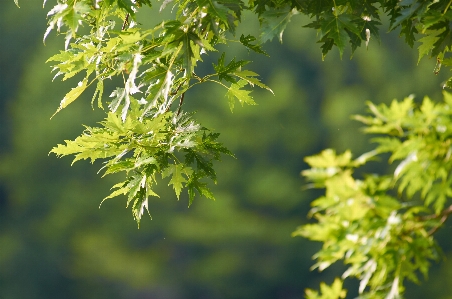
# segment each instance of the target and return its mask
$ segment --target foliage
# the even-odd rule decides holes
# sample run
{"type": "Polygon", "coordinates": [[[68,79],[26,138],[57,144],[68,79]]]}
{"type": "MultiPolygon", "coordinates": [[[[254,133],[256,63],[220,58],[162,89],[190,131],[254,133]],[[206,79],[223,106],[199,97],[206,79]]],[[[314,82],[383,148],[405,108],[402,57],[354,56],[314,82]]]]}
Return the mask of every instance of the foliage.
{"type": "Polygon", "coordinates": [[[389,106],[368,104],[372,115],[354,117],[368,126],[363,130],[370,134],[379,134],[385,136],[372,139],[378,146],[373,150],[353,160],[350,150],[338,155],[331,148],[315,156],[307,157],[306,161],[312,168],[301,173],[311,182],[311,188],[325,188],[325,195],[313,201],[310,215],[318,221],[301,227],[293,233],[313,240],[323,242],[322,248],[315,256],[317,263],[313,266],[321,271],[341,259],[348,267],[341,278],[355,277],[360,280],[359,288],[360,298],[399,298],[404,290],[403,282],[406,279],[419,283],[417,272],[427,277],[429,265],[441,255],[433,235],[443,224],[452,211],[452,205],[448,205],[448,198],[452,197],[452,175],[451,144],[452,120],[451,116],[452,94],[444,92],[444,103],[435,104],[426,96],[419,108],[415,106],[412,97],[407,97],[402,102],[393,101],[389,106]],[[399,161],[392,175],[369,174],[360,179],[353,175],[356,169],[384,153],[389,153],[389,163],[399,161]]]}
{"type": "Polygon", "coordinates": [[[142,115],[137,102],[132,102],[132,108],[126,121],[122,124],[120,115],[110,111],[107,117],[101,124],[103,128],[97,128],[86,127],[85,132],[73,141],[66,141],[66,145],[60,145],[51,151],[61,156],[70,155],[75,155],[73,162],[83,159],[90,159],[93,163],[96,159],[114,157],[101,168],[105,169],[105,175],[120,172],[126,172],[127,176],[126,180],[113,186],[116,190],[104,199],[110,198],[123,194],[128,194],[127,205],[131,204],[134,217],[138,222],[148,206],[148,196],[157,196],[152,187],[157,180],[157,173],[164,177],[172,177],[168,184],[173,186],[176,196],[180,197],[181,190],[186,186],[189,196],[189,205],[193,202],[195,191],[213,200],[213,195],[205,183],[199,180],[207,177],[216,182],[216,175],[212,165],[212,160],[218,160],[221,153],[232,155],[229,151],[216,141],[218,133],[209,133],[202,129],[186,114],[175,115],[169,111],[156,117],[142,121],[136,121],[142,115]],[[182,162],[178,154],[184,157],[182,162]]]}
{"type": "MultiPolygon", "coordinates": [[[[250,85],[270,89],[257,79],[257,73],[241,69],[248,61],[233,59],[226,64],[224,53],[214,67],[215,73],[200,77],[194,72],[203,52],[215,50],[213,46],[225,41],[224,32],[235,28],[235,20],[239,19],[240,3],[230,3],[230,8],[212,3],[182,3],[177,13],[177,19],[161,22],[153,28],[144,30],[137,28],[134,18],[139,6],[152,4],[147,1],[133,3],[121,0],[96,2],[93,7],[91,1],[70,1],[57,4],[49,13],[49,25],[45,36],[56,26],[59,31],[63,23],[67,27],[66,38],[66,50],[51,57],[47,62],[54,62],[55,77],[62,75],[63,81],[84,72],[84,79],[63,98],[57,112],[76,100],[90,85],[97,83],[92,102],[97,98],[98,107],[103,108],[104,81],[117,76],[124,78],[124,86],[114,89],[110,97],[108,117],[99,128],[87,128],[84,134],[72,142],[54,148],[51,152],[61,156],[76,154],[74,161],[89,158],[93,161],[99,158],[110,159],[106,164],[106,174],[126,171],[126,180],[115,185],[116,190],[107,198],[122,194],[128,194],[128,204],[132,203],[133,214],[138,223],[148,203],[147,196],[156,195],[152,189],[158,172],[163,177],[172,176],[171,182],[178,198],[183,188],[187,188],[190,205],[196,192],[213,199],[213,195],[201,178],[208,177],[216,182],[212,159],[218,160],[221,153],[232,154],[216,141],[218,133],[205,133],[206,129],[194,123],[188,114],[181,110],[185,94],[191,87],[204,82],[214,82],[226,88],[229,104],[232,110],[237,99],[241,104],[255,104],[245,86],[250,85]],[[83,20],[91,27],[90,34],[76,35],[83,20]],[[174,152],[184,150],[185,160],[179,161],[174,152]],[[120,30],[115,25],[114,17],[124,20],[120,30]],[[176,100],[179,104],[172,113],[172,105],[176,100]],[[128,153],[133,153],[133,158],[129,157],[121,160],[128,153]],[[197,171],[192,170],[191,163],[196,163],[197,171]]],[[[252,44],[253,38],[241,36],[241,40],[248,48],[262,52],[258,46],[252,44]]]]}
{"type": "MultiPolygon", "coordinates": [[[[76,76],[83,79],[62,98],[58,112],[76,100],[92,85],[96,87],[92,101],[103,109],[105,81],[120,78],[124,83],[111,91],[107,117],[96,127],[87,127],[81,136],[51,150],[58,156],[75,155],[74,162],[83,159],[105,159],[105,174],[125,172],[125,180],[114,185],[115,190],[107,198],[125,194],[138,224],[148,204],[148,196],[158,196],[152,189],[158,178],[171,177],[170,182],[178,199],[183,189],[187,189],[190,205],[196,192],[209,198],[214,198],[203,178],[217,182],[212,160],[219,160],[221,154],[233,154],[217,141],[219,134],[208,130],[194,121],[194,114],[183,110],[184,99],[191,88],[202,83],[213,82],[225,88],[230,110],[234,109],[235,103],[255,105],[248,88],[256,86],[272,91],[259,81],[257,73],[242,69],[249,61],[232,59],[227,63],[223,52],[209,75],[199,75],[197,67],[205,53],[218,51],[219,45],[236,42],[255,52],[266,55],[262,44],[276,37],[282,42],[283,32],[293,16],[301,14],[312,19],[305,27],[317,29],[323,57],[336,45],[342,58],[346,46],[350,43],[352,53],[365,42],[367,48],[372,36],[378,40],[382,15],[390,17],[390,30],[399,29],[407,44],[413,47],[419,41],[419,59],[427,55],[436,58],[437,62],[434,72],[438,73],[442,65],[452,66],[448,53],[452,51],[449,25],[452,15],[449,9],[451,1],[392,0],[340,1],[274,1],[263,0],[244,2],[237,0],[164,1],[158,9],[163,10],[170,4],[176,12],[173,19],[162,21],[148,28],[142,28],[137,16],[155,3],[148,0],[59,0],[48,14],[48,26],[43,39],[54,29],[65,34],[65,49],[48,60],[63,81],[76,76]],[[261,33],[259,37],[246,33],[237,38],[235,34],[245,10],[255,13],[260,23],[261,33]]],[[[432,236],[447,218],[451,209],[444,206],[451,195],[449,169],[450,150],[448,141],[450,96],[445,94],[446,104],[434,104],[427,97],[419,110],[413,111],[412,98],[392,103],[390,107],[369,105],[374,117],[356,117],[368,125],[367,132],[385,134],[390,137],[374,139],[379,145],[376,150],[353,160],[349,151],[339,156],[330,149],[306,160],[312,169],[302,173],[317,187],[326,188],[326,195],[313,202],[312,216],[320,222],[302,227],[293,234],[324,242],[323,248],[316,256],[318,263],[314,266],[322,270],[341,258],[350,266],[342,278],[352,276],[361,279],[359,291],[363,298],[398,298],[403,292],[403,281],[407,279],[417,282],[417,271],[426,276],[430,261],[439,255],[432,236]],[[367,176],[361,180],[353,178],[353,170],[375,156],[386,152],[391,153],[390,161],[402,160],[391,176],[367,176]]],[[[345,297],[341,282],[337,279],[331,288],[322,284],[322,298],[345,297]]],[[[314,291],[307,291],[308,298],[319,297],[314,291]]],[[[452,87],[452,78],[445,82],[443,87],[452,87]]]]}
{"type": "MultiPolygon", "coordinates": [[[[210,51],[215,51],[218,44],[232,42],[226,33],[235,33],[244,10],[250,10],[258,15],[262,32],[259,39],[251,35],[241,35],[237,41],[247,48],[261,54],[266,54],[259,44],[277,37],[282,41],[282,35],[292,16],[301,13],[316,19],[305,26],[319,30],[323,56],[336,44],[342,57],[346,44],[350,42],[353,52],[364,40],[368,45],[371,34],[377,37],[380,15],[383,11],[391,15],[391,29],[399,27],[411,46],[414,41],[414,33],[423,32],[429,39],[424,38],[420,58],[430,51],[443,63],[444,54],[450,49],[442,38],[447,30],[448,7],[440,3],[405,1],[396,4],[391,1],[349,1],[310,1],[302,2],[249,1],[248,6],[240,0],[228,1],[164,1],[160,7],[161,11],[170,3],[176,11],[173,20],[162,21],[149,28],[141,28],[136,19],[138,12],[153,5],[149,0],[106,0],[102,1],[82,0],[60,0],[48,13],[48,26],[43,39],[54,29],[65,34],[65,50],[47,60],[54,64],[55,77],[62,76],[63,81],[80,74],[83,78],[62,100],[57,112],[71,104],[91,85],[96,85],[93,101],[97,98],[98,107],[103,108],[104,81],[116,77],[123,78],[123,87],[117,87],[112,91],[108,105],[110,113],[117,113],[122,122],[116,123],[119,131],[126,131],[142,122],[159,117],[173,110],[177,117],[181,112],[186,92],[195,85],[207,82],[214,82],[226,88],[229,105],[233,111],[236,99],[242,104],[256,104],[246,86],[258,86],[272,91],[257,79],[257,73],[242,69],[249,61],[231,59],[229,63],[225,63],[225,52],[219,58],[218,63],[213,65],[214,73],[200,77],[196,72],[196,67],[202,60],[201,55],[210,51]],[[132,124],[126,125],[131,106],[137,107],[135,115],[130,116],[132,124]],[[89,34],[79,33],[82,25],[89,25],[89,34]],[[178,101],[179,105],[174,107],[173,103],[178,101]],[[445,10],[439,16],[436,12],[445,10]]],[[[151,185],[155,178],[129,173],[130,168],[125,167],[127,174],[126,181],[115,185],[118,189],[111,195],[128,194],[129,202],[140,192],[136,187],[140,181],[145,195],[134,200],[134,217],[139,223],[142,213],[140,207],[147,206],[147,196],[151,194],[151,185]]],[[[93,148],[83,141],[86,136],[64,146],[60,145],[51,151],[59,155],[82,153],[86,156],[93,148]]],[[[100,158],[112,159],[106,165],[116,164],[122,151],[103,155],[93,154],[92,159],[100,158]]],[[[104,121],[103,128],[96,129],[96,135],[111,134],[112,143],[120,143],[120,135],[112,135],[104,121]]],[[[145,151],[136,142],[131,142],[125,151],[141,153],[145,151]]],[[[203,195],[213,196],[204,184],[196,189],[203,195]]],[[[178,197],[184,186],[179,178],[175,193],[178,197]]],[[[161,139],[168,141],[174,137],[168,129],[161,139]]],[[[200,131],[201,126],[191,126],[192,134],[200,131]]],[[[214,179],[213,168],[204,169],[214,179]]],[[[165,168],[157,167],[156,172],[164,174],[165,168]]],[[[193,199],[193,190],[189,188],[190,204],[193,199]]],[[[189,164],[181,164],[182,168],[189,172],[189,164]]],[[[151,157],[155,153],[146,153],[144,157],[151,157]]],[[[160,160],[161,165],[171,165],[160,160]]]]}

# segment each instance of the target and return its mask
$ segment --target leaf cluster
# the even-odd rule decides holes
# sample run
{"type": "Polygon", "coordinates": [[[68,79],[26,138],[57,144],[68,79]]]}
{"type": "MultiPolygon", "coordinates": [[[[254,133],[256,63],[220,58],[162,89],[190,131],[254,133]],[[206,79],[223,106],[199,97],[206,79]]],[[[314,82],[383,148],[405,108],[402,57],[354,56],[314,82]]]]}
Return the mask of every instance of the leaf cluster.
{"type": "Polygon", "coordinates": [[[99,127],[86,127],[82,135],[73,140],[67,140],[65,145],[61,144],[51,150],[58,156],[75,155],[73,163],[79,160],[89,159],[93,162],[98,159],[106,160],[102,169],[105,175],[121,172],[125,174],[125,180],[112,186],[115,190],[103,200],[123,194],[127,196],[127,206],[131,205],[134,218],[139,223],[144,211],[148,209],[148,197],[153,196],[158,196],[153,189],[159,179],[170,177],[169,183],[173,188],[178,200],[183,189],[187,189],[190,206],[193,201],[196,192],[210,199],[215,199],[203,179],[209,179],[216,183],[216,174],[213,168],[213,161],[220,159],[221,154],[233,155],[217,141],[219,134],[210,132],[206,129],[195,123],[190,114],[181,114],[177,115],[169,111],[151,119],[137,121],[141,116],[142,112],[136,103],[132,108],[126,121],[122,122],[119,113],[109,112],[105,120],[101,122],[99,127]]]}
{"type": "MultiPolygon", "coordinates": [[[[393,101],[389,106],[384,104],[376,106],[369,102],[370,116],[355,116],[356,119],[366,124],[364,131],[370,134],[378,134],[384,136],[372,139],[377,145],[374,150],[353,160],[350,150],[338,155],[332,150],[326,150],[317,155],[304,159],[312,168],[301,172],[311,183],[310,187],[325,189],[325,195],[313,201],[310,216],[317,221],[303,226],[293,233],[323,243],[322,249],[314,256],[317,262],[313,267],[322,271],[341,259],[348,267],[341,279],[352,277],[360,279],[359,290],[360,298],[399,298],[403,295],[405,279],[419,283],[418,273],[426,277],[431,261],[438,259],[440,252],[434,239],[434,233],[440,228],[451,212],[452,191],[451,187],[452,177],[451,148],[452,116],[450,109],[452,102],[452,95],[444,91],[444,102],[435,104],[426,96],[419,108],[414,104],[413,97],[407,97],[402,102],[393,101]],[[389,163],[397,163],[393,175],[365,175],[362,180],[353,175],[356,169],[385,153],[389,153],[389,163]]],[[[308,291],[307,298],[334,298],[332,297],[313,297],[308,291]]]]}
{"type": "MultiPolygon", "coordinates": [[[[235,32],[244,4],[240,1],[174,1],[170,4],[176,9],[176,18],[159,22],[153,27],[143,28],[135,21],[138,10],[151,6],[151,1],[111,0],[98,1],[84,0],[59,0],[49,13],[49,25],[44,38],[54,29],[66,35],[66,49],[48,59],[53,65],[55,77],[61,77],[63,81],[82,75],[82,80],[64,96],[55,114],[74,102],[91,86],[95,86],[92,103],[103,109],[106,102],[108,107],[107,116],[96,128],[87,127],[81,136],[51,150],[58,155],[75,155],[74,161],[90,158],[92,162],[99,158],[106,159],[106,174],[122,171],[127,172],[127,180],[115,185],[116,190],[109,197],[125,194],[133,208],[134,217],[139,221],[147,204],[147,197],[155,194],[151,187],[158,173],[163,177],[169,177],[178,198],[183,187],[187,187],[190,204],[196,192],[210,198],[214,197],[202,179],[206,177],[216,181],[212,160],[219,160],[219,153],[232,154],[217,142],[218,133],[209,133],[199,125],[195,125],[191,114],[182,110],[186,92],[195,85],[208,82],[219,84],[227,90],[226,96],[232,111],[237,100],[242,104],[256,104],[246,86],[256,86],[269,90],[267,86],[260,82],[256,73],[242,69],[249,61],[231,59],[230,63],[225,63],[225,52],[221,55],[211,74],[201,77],[196,74],[196,65],[202,61],[201,55],[216,50],[217,44],[226,42],[226,32],[235,32]],[[105,99],[105,80],[122,79],[123,84],[108,92],[110,99],[105,99]],[[185,157],[179,161],[173,153],[183,148],[185,157]],[[87,30],[79,30],[81,26],[89,26],[89,34],[79,34],[87,30]]],[[[248,49],[265,54],[252,35],[241,36],[239,41],[248,49]]],[[[172,1],[165,1],[159,9],[163,9],[172,1]]]]}
{"type": "Polygon", "coordinates": [[[323,56],[327,54],[335,44],[342,56],[345,47],[350,43],[353,52],[365,42],[367,47],[371,36],[379,37],[380,15],[389,14],[391,21],[390,30],[399,29],[411,47],[418,36],[425,36],[421,38],[420,57],[427,54],[438,57],[437,72],[441,65],[448,65],[449,61],[445,54],[450,50],[448,37],[449,31],[450,3],[411,0],[395,1],[383,0],[349,1],[333,0],[323,1],[255,0],[245,3],[240,0],[199,0],[195,1],[167,0],[160,5],[160,11],[170,5],[175,13],[172,19],[160,21],[151,27],[143,28],[136,19],[138,11],[151,8],[154,3],[148,0],[58,0],[48,14],[48,26],[44,38],[53,30],[65,34],[65,50],[51,57],[48,62],[52,63],[56,78],[60,76],[63,81],[78,76],[83,76],[77,85],[66,94],[56,112],[66,107],[80,97],[92,85],[96,85],[92,102],[102,109],[107,101],[109,113],[117,113],[123,123],[127,122],[132,105],[139,104],[140,116],[131,118],[133,122],[142,123],[149,119],[155,119],[171,111],[176,115],[181,114],[186,93],[193,86],[208,82],[218,84],[226,89],[226,97],[232,112],[236,102],[252,105],[256,104],[248,88],[256,86],[272,91],[260,81],[257,73],[243,68],[250,62],[233,58],[227,63],[225,53],[221,54],[210,75],[198,76],[196,66],[203,61],[202,55],[216,51],[220,43],[238,42],[249,50],[266,55],[261,45],[277,36],[281,42],[284,30],[294,15],[301,14],[307,15],[312,21],[304,27],[318,29],[323,56]],[[262,32],[259,37],[244,33],[238,38],[234,35],[245,10],[253,12],[259,20],[262,32]],[[104,81],[119,77],[124,83],[109,91],[110,99],[105,101],[104,81]],[[80,30],[82,26],[89,29],[80,30]]]}

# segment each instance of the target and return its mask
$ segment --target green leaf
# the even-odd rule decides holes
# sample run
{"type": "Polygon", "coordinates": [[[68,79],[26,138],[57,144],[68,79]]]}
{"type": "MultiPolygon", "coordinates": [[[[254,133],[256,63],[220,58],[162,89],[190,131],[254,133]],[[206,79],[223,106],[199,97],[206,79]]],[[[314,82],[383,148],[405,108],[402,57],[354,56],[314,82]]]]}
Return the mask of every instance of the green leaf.
{"type": "Polygon", "coordinates": [[[216,174],[214,169],[213,166],[212,160],[208,160],[204,158],[201,154],[198,153],[193,150],[189,149],[188,151],[187,149],[187,153],[185,156],[185,163],[187,164],[191,164],[195,162],[196,160],[197,174],[198,176],[202,176],[199,174],[203,174],[203,176],[207,176],[211,179],[216,183],[216,174]]]}
{"type": "Polygon", "coordinates": [[[136,6],[135,5],[131,0],[115,0],[117,3],[118,7],[124,9],[128,13],[133,16],[134,14],[135,16],[135,11],[131,8],[136,6]]]}
{"type": "Polygon", "coordinates": [[[234,57],[227,65],[223,64],[225,63],[225,54],[224,51],[218,61],[217,65],[213,64],[214,69],[216,72],[218,76],[220,81],[223,80],[223,79],[232,83],[236,83],[238,81],[233,77],[234,73],[239,72],[241,71],[241,67],[249,63],[249,61],[239,60],[241,61],[235,61],[234,57]]]}
{"type": "Polygon", "coordinates": [[[197,0],[199,7],[207,6],[208,10],[209,13],[213,16],[220,19],[222,22],[227,24],[228,20],[228,13],[229,9],[218,1],[212,0],[197,0]]]}
{"type": "Polygon", "coordinates": [[[141,157],[137,158],[134,164],[134,167],[137,168],[138,168],[144,165],[148,165],[152,164],[157,165],[158,163],[155,157],[151,156],[149,157],[143,156],[145,157],[141,157]]]}
{"type": "Polygon", "coordinates": [[[428,35],[424,37],[418,40],[422,44],[418,47],[419,53],[418,63],[419,63],[422,57],[429,54],[433,49],[435,44],[439,39],[439,37],[437,36],[432,35],[428,35]]]}
{"type": "Polygon", "coordinates": [[[329,15],[321,24],[321,29],[322,35],[327,36],[334,41],[334,43],[338,48],[340,53],[340,57],[342,58],[343,52],[347,43],[349,42],[350,38],[349,34],[347,33],[346,29],[354,33],[355,35],[360,36],[360,32],[358,28],[351,22],[351,18],[346,15],[329,15]]]}
{"type": "Polygon", "coordinates": [[[318,168],[322,168],[343,167],[350,166],[352,161],[352,155],[349,150],[345,151],[342,155],[336,155],[335,150],[331,149],[326,149],[319,154],[314,156],[306,157],[305,160],[311,167],[318,168]]]}
{"type": "Polygon", "coordinates": [[[261,45],[258,44],[256,45],[250,43],[257,41],[256,37],[252,36],[253,35],[248,35],[245,37],[246,36],[242,34],[240,38],[240,42],[246,47],[251,50],[258,53],[263,54],[269,57],[268,53],[267,53],[263,50],[261,45]]]}
{"type": "Polygon", "coordinates": [[[215,200],[215,198],[213,194],[208,187],[206,183],[200,182],[198,177],[195,173],[190,179],[187,184],[189,199],[189,206],[192,204],[195,196],[195,190],[201,195],[213,200],[215,200]]]}
{"type": "Polygon", "coordinates": [[[299,13],[294,7],[293,10],[289,4],[285,6],[280,8],[269,8],[262,14],[261,14],[259,19],[261,24],[261,28],[260,43],[264,43],[271,40],[275,37],[277,37],[282,44],[282,39],[283,33],[287,25],[290,21],[292,17],[299,13]]]}
{"type": "Polygon", "coordinates": [[[98,108],[104,109],[103,108],[102,101],[102,97],[104,89],[104,84],[103,80],[98,80],[95,91],[92,98],[91,103],[92,108],[96,97],[97,95],[98,108]]]}
{"type": "Polygon", "coordinates": [[[121,182],[116,184],[110,189],[118,188],[109,195],[103,199],[100,205],[107,199],[109,199],[120,195],[124,195],[128,193],[130,189],[131,188],[127,187],[127,182],[121,182]]]}
{"type": "Polygon", "coordinates": [[[408,0],[410,1],[405,1],[399,5],[407,6],[401,10],[398,17],[395,20],[392,24],[389,30],[393,30],[403,22],[406,21],[413,16],[421,5],[421,3],[417,1],[413,0],[408,0]]]}
{"type": "Polygon", "coordinates": [[[247,81],[243,80],[239,80],[237,83],[233,83],[228,90],[226,94],[226,95],[228,99],[230,109],[233,111],[236,99],[239,101],[242,106],[245,104],[252,105],[256,105],[255,101],[253,99],[250,95],[251,91],[242,89],[246,84],[247,86],[247,81]]]}
{"type": "Polygon", "coordinates": [[[187,179],[182,175],[184,175],[188,177],[192,174],[193,170],[189,167],[184,166],[186,165],[180,164],[172,164],[163,170],[162,175],[163,178],[167,177],[171,175],[171,179],[168,185],[173,185],[174,190],[178,199],[179,199],[182,188],[183,190],[184,185],[187,181],[187,179]]]}
{"type": "Polygon", "coordinates": [[[60,105],[56,112],[52,115],[52,117],[57,113],[66,107],[73,102],[84,92],[87,87],[88,80],[86,77],[84,80],[79,82],[77,87],[71,89],[71,91],[67,93],[63,99],[60,103],[60,105]]]}
{"type": "Polygon", "coordinates": [[[320,292],[309,289],[306,290],[306,299],[338,299],[345,298],[347,293],[347,290],[343,289],[343,282],[340,278],[336,278],[331,286],[329,286],[323,282],[321,283],[320,284],[320,292]]]}
{"type": "Polygon", "coordinates": [[[434,49],[433,47],[431,56],[438,56],[443,53],[451,50],[452,40],[452,31],[451,33],[449,22],[447,22],[446,24],[445,22],[443,29],[441,29],[441,32],[437,35],[438,39],[434,44],[434,49]]]}
{"type": "Polygon", "coordinates": [[[248,70],[242,70],[244,71],[239,71],[233,72],[233,76],[234,75],[245,81],[252,86],[256,85],[257,86],[259,87],[267,90],[274,94],[272,90],[266,85],[259,81],[260,80],[255,77],[260,76],[256,73],[248,70]]]}

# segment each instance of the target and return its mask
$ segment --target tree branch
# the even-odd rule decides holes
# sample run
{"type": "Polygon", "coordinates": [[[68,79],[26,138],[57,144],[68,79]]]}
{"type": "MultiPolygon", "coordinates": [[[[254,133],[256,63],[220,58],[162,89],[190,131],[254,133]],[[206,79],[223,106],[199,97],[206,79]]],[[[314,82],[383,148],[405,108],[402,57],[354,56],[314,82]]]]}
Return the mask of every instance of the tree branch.
{"type": "Polygon", "coordinates": [[[426,221],[435,219],[439,219],[439,224],[432,228],[428,233],[429,237],[430,236],[437,232],[438,230],[444,223],[452,213],[452,205],[449,206],[441,212],[442,213],[429,215],[424,216],[420,216],[419,219],[421,221],[426,221]]]}
{"type": "Polygon", "coordinates": [[[125,30],[126,27],[129,23],[129,18],[130,14],[128,13],[127,13],[123,24],[121,30],[125,30]]]}
{"type": "Polygon", "coordinates": [[[446,216],[448,217],[452,212],[452,205],[451,205],[448,207],[439,214],[435,214],[423,216],[419,216],[419,220],[422,221],[423,221],[440,218],[441,217],[446,216]]]}

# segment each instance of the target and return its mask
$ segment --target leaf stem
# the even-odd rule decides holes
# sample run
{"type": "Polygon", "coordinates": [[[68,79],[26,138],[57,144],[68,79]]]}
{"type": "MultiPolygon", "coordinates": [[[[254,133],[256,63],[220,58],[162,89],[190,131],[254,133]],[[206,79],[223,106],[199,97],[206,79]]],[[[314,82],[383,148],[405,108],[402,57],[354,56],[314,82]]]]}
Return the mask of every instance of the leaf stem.
{"type": "Polygon", "coordinates": [[[129,18],[130,14],[128,13],[127,13],[123,24],[121,30],[125,30],[126,27],[129,23],[129,18]]]}
{"type": "Polygon", "coordinates": [[[452,0],[450,0],[445,9],[443,12],[443,15],[446,13],[452,3],[452,0]]]}
{"type": "Polygon", "coordinates": [[[183,93],[182,94],[180,98],[178,109],[176,116],[180,116],[179,115],[181,111],[181,108],[184,100],[185,92],[183,93]]]}

